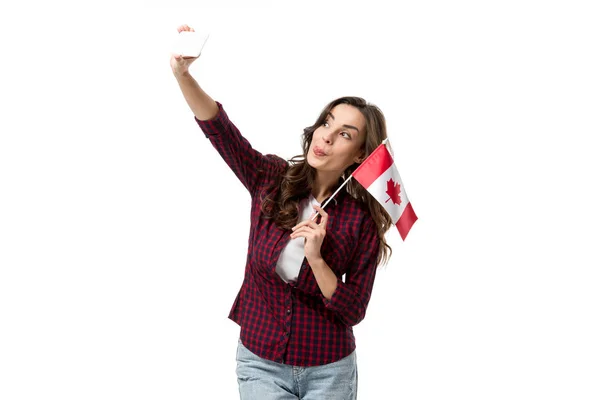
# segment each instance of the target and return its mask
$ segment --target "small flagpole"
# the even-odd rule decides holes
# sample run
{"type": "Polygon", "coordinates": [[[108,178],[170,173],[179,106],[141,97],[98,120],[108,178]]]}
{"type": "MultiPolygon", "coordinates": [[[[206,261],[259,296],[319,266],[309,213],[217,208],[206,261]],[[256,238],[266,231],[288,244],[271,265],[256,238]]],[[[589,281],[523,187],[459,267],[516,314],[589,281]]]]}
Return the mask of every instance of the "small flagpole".
{"type": "Polygon", "coordinates": [[[383,140],[382,144],[385,145],[393,160],[394,158],[394,154],[389,141],[389,138],[387,138],[383,140]]]}
{"type": "MultiPolygon", "coordinates": [[[[324,204],[321,208],[325,208],[327,205],[334,197],[348,182],[352,177],[352,174],[351,174],[334,193],[329,198],[324,204]]],[[[317,216],[319,215],[318,211],[315,211],[315,213],[311,219],[311,221],[314,221],[317,216]]]]}

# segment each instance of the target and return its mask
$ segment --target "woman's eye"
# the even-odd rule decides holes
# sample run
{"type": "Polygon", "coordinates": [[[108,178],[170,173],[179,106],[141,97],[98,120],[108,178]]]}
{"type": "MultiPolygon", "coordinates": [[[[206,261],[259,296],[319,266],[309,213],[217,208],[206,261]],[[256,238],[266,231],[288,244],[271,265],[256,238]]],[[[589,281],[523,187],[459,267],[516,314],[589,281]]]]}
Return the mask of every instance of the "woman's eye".
{"type": "Polygon", "coordinates": [[[347,132],[342,132],[342,135],[346,135],[344,136],[347,137],[349,140],[351,137],[351,135],[347,132]]]}
{"type": "Polygon", "coordinates": [[[326,120],[323,124],[323,126],[328,127],[329,127],[329,124],[326,120]]]}

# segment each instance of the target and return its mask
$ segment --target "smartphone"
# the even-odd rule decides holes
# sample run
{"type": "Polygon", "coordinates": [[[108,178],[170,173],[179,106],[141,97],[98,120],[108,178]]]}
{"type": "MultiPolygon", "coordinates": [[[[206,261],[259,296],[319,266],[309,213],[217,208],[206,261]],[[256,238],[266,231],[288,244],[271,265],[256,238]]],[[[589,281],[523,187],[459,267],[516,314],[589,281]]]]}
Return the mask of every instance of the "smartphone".
{"type": "Polygon", "coordinates": [[[173,45],[172,53],[179,54],[185,57],[199,57],[205,44],[208,39],[210,35],[207,33],[197,32],[183,31],[178,34],[178,36],[173,45]]]}

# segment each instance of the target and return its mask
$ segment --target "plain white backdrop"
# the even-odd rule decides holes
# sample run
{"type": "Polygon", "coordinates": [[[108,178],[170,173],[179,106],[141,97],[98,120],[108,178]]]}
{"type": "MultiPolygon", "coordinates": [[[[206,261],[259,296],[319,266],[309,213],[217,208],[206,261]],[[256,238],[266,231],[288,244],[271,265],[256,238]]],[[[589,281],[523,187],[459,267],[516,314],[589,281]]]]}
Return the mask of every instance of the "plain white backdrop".
{"type": "Polygon", "coordinates": [[[343,95],[358,95],[378,105],[385,114],[397,164],[419,219],[404,243],[395,230],[387,234],[394,251],[390,264],[379,270],[366,318],[356,328],[360,399],[598,399],[600,395],[600,292],[598,152],[600,97],[599,16],[593,1],[519,1],[493,2],[459,1],[382,2],[240,2],[125,2],[84,7],[76,3],[27,3],[3,7],[0,19],[2,42],[0,88],[0,396],[3,400],[38,399],[238,399],[234,354],[240,327],[226,318],[243,278],[249,223],[249,195],[214,151],[194,121],[169,67],[169,47],[181,23],[211,31],[211,37],[190,71],[211,96],[223,103],[232,120],[259,151],[290,157],[300,152],[300,135],[330,100],[343,95]]]}

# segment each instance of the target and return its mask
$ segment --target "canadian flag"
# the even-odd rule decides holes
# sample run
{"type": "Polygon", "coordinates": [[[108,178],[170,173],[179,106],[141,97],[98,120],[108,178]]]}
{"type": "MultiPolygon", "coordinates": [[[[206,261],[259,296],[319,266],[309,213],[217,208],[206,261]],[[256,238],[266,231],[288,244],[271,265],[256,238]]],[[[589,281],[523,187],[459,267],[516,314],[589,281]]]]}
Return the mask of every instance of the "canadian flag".
{"type": "Polygon", "coordinates": [[[385,143],[381,144],[365,159],[352,175],[385,209],[388,213],[404,241],[413,224],[418,219],[407,196],[406,191],[396,168],[392,157],[385,143]]]}

